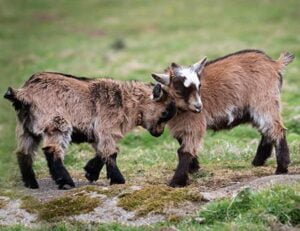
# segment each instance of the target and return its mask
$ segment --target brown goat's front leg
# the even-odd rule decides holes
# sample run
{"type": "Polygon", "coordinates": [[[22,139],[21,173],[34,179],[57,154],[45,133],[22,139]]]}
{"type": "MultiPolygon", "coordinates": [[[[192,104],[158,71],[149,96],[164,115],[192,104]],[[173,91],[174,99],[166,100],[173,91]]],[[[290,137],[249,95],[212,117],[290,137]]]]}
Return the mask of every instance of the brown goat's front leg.
{"type": "Polygon", "coordinates": [[[115,184],[124,184],[125,182],[125,180],[117,165],[116,161],[117,157],[117,153],[113,153],[115,154],[109,156],[106,161],[107,177],[109,180],[110,178],[110,185],[115,184]]]}
{"type": "Polygon", "coordinates": [[[175,173],[169,185],[172,187],[183,187],[187,185],[188,181],[188,174],[193,157],[190,153],[182,151],[182,147],[178,150],[178,154],[179,162],[176,169],[175,173]]]}
{"type": "Polygon", "coordinates": [[[200,168],[198,158],[196,155],[195,157],[193,157],[189,166],[189,173],[193,174],[194,173],[198,172],[200,168]]]}

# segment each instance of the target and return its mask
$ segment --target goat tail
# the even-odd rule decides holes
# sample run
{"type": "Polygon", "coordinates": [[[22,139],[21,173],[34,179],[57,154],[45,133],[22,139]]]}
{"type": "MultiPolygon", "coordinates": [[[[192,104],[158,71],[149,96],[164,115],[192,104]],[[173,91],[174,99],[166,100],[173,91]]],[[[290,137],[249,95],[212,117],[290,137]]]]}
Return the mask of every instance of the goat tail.
{"type": "Polygon", "coordinates": [[[5,94],[4,93],[4,98],[7,99],[12,102],[18,101],[17,96],[17,91],[11,87],[8,87],[8,88],[5,94]]]}
{"type": "Polygon", "coordinates": [[[279,63],[279,72],[282,73],[283,73],[284,70],[287,65],[293,61],[295,57],[294,54],[287,52],[282,52],[278,60],[277,61],[278,65],[279,63]]]}
{"type": "Polygon", "coordinates": [[[12,102],[12,104],[16,110],[19,110],[31,104],[29,102],[22,97],[22,94],[20,95],[21,92],[19,91],[22,89],[13,89],[12,87],[8,87],[8,88],[5,94],[4,93],[4,98],[12,102]]]}

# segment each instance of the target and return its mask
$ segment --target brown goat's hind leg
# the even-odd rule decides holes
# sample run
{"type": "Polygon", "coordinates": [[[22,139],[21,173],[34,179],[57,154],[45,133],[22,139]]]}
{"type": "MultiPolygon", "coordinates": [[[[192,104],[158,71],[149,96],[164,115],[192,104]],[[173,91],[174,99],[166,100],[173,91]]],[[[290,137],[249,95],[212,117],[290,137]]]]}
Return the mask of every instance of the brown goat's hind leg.
{"type": "Polygon", "coordinates": [[[262,166],[264,165],[266,160],[271,156],[273,147],[273,142],[267,137],[263,135],[262,134],[261,140],[258,147],[255,158],[253,159],[252,164],[254,166],[262,166]]]}
{"type": "Polygon", "coordinates": [[[117,157],[117,153],[112,154],[114,155],[110,155],[106,161],[107,177],[109,180],[110,178],[110,185],[117,184],[124,184],[125,182],[125,180],[117,165],[116,161],[117,157]]]}
{"type": "Polygon", "coordinates": [[[61,157],[56,154],[55,147],[47,146],[49,147],[44,147],[43,149],[48,165],[51,176],[58,186],[59,189],[68,189],[74,187],[75,187],[75,185],[70,175],[65,167],[64,168],[63,162],[61,157]]]}
{"type": "Polygon", "coordinates": [[[179,162],[176,169],[175,173],[170,183],[168,184],[172,187],[183,187],[187,185],[188,181],[188,176],[189,168],[191,164],[192,160],[192,156],[190,153],[186,152],[182,152],[180,147],[180,149],[178,151],[179,162]]]}
{"type": "Polygon", "coordinates": [[[283,174],[288,173],[288,166],[290,162],[289,148],[288,147],[285,135],[284,136],[276,141],[275,145],[277,164],[277,168],[275,174],[283,174]]]}
{"type": "Polygon", "coordinates": [[[99,177],[101,171],[103,167],[105,162],[104,161],[101,156],[100,156],[96,154],[96,156],[88,161],[84,169],[86,172],[85,176],[90,182],[97,181],[99,177]]]}

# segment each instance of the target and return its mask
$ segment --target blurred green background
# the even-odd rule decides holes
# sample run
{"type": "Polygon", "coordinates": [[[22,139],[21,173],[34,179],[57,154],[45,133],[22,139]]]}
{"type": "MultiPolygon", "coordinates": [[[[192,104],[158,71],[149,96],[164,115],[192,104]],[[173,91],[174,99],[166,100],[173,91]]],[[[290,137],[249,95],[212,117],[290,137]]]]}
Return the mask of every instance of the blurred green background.
{"type": "MultiPolygon", "coordinates": [[[[300,0],[258,0],[248,1],[244,0],[178,1],[121,1],[101,0],[77,1],[0,0],[0,93],[4,94],[8,86],[19,87],[35,72],[44,71],[54,71],[73,74],[79,76],[104,77],[108,76],[117,79],[151,81],[150,73],[161,71],[174,61],[178,63],[188,65],[206,56],[211,59],[242,49],[254,48],[263,50],[272,58],[277,59],[282,51],[290,51],[296,55],[296,60],[288,67],[284,77],[284,83],[282,96],[284,121],[288,129],[288,140],[292,155],[292,171],[297,172],[300,166],[300,59],[300,0]]],[[[143,180],[165,182],[169,179],[177,162],[176,151],[179,145],[166,133],[160,138],[153,138],[145,131],[137,130],[127,135],[120,145],[121,151],[119,162],[121,169],[130,182],[142,176],[143,180]]],[[[209,172],[225,169],[239,172],[253,170],[250,163],[255,153],[259,138],[258,133],[249,126],[241,126],[233,130],[207,134],[202,150],[199,154],[203,169],[209,172]]],[[[15,137],[15,113],[9,102],[0,98],[0,181],[2,186],[21,185],[14,152],[16,146],[15,137]]],[[[83,177],[82,167],[93,154],[88,145],[71,145],[65,160],[68,169],[79,177],[83,177]]],[[[39,177],[48,176],[48,171],[41,151],[34,166],[39,177]]],[[[271,174],[275,169],[275,162],[273,157],[268,163],[264,174],[271,174]]],[[[200,182],[202,178],[193,180],[200,182]]]]}

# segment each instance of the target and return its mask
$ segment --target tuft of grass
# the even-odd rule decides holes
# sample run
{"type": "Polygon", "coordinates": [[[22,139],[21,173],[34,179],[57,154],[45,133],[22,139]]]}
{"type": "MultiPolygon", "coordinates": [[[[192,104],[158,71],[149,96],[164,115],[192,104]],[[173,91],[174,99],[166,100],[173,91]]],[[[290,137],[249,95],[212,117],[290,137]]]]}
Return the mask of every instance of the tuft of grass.
{"type": "Polygon", "coordinates": [[[173,205],[177,206],[181,203],[188,201],[197,202],[201,201],[202,197],[198,192],[191,190],[187,188],[173,188],[163,185],[154,185],[150,186],[147,186],[140,190],[134,191],[134,192],[122,195],[119,200],[118,205],[123,208],[130,211],[135,211],[137,215],[142,216],[151,213],[158,213],[163,214],[165,208],[169,205],[173,205]]]}
{"type": "Polygon", "coordinates": [[[204,224],[212,225],[220,223],[252,223],[265,225],[272,222],[290,225],[294,226],[300,224],[300,184],[296,187],[286,186],[277,186],[265,191],[253,193],[249,188],[245,189],[232,199],[223,199],[209,204],[204,210],[199,213],[199,217],[204,218],[204,224]]]}
{"type": "Polygon", "coordinates": [[[23,198],[21,208],[22,208],[31,213],[37,213],[40,220],[52,221],[62,217],[87,213],[92,211],[101,204],[101,200],[98,198],[93,198],[86,194],[79,193],[77,194],[71,194],[57,198],[56,198],[45,203],[42,203],[32,197],[28,196],[23,198]]]}

